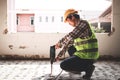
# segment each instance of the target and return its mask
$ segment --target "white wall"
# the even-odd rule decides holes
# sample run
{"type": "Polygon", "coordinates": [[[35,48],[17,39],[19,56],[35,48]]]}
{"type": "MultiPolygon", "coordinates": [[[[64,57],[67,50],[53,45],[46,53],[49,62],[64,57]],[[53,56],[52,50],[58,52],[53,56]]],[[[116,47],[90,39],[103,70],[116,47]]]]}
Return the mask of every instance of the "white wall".
{"type": "MultiPolygon", "coordinates": [[[[0,55],[8,54],[13,55],[13,54],[22,55],[35,55],[37,54],[41,56],[42,57],[49,57],[49,49],[50,45],[54,45],[59,39],[65,35],[66,34],[54,33],[41,33],[27,32],[23,32],[7,34],[3,34],[4,29],[7,27],[7,0],[0,0],[0,31],[0,55]]],[[[115,57],[120,56],[119,52],[120,52],[120,36],[119,32],[120,30],[120,10],[119,12],[120,7],[119,2],[120,4],[120,0],[114,0],[113,3],[114,10],[113,15],[113,26],[114,26],[116,30],[114,34],[112,36],[108,37],[107,34],[96,34],[99,42],[99,49],[100,55],[108,55],[117,56],[115,57]]]]}
{"type": "Polygon", "coordinates": [[[64,10],[39,10],[35,12],[35,19],[34,17],[35,21],[34,20],[35,28],[35,32],[40,33],[65,33],[72,30],[74,28],[70,27],[70,25],[66,24],[62,21],[60,20],[62,20],[61,17],[63,17],[64,13],[64,10]],[[48,21],[46,21],[46,16],[48,19],[48,21]],[[52,19],[54,16],[54,21],[52,21],[52,19]],[[41,22],[40,20],[41,17],[41,22]]]}

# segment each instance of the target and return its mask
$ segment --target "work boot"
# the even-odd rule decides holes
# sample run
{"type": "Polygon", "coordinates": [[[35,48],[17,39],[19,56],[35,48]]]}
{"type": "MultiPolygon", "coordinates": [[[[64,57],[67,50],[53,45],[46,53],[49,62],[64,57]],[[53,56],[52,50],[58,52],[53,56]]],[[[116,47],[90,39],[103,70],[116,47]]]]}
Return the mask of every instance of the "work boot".
{"type": "Polygon", "coordinates": [[[77,75],[75,74],[80,75],[81,75],[81,72],[71,71],[69,71],[69,76],[71,79],[75,77],[72,75],[77,75]]]}
{"type": "Polygon", "coordinates": [[[93,65],[91,66],[85,71],[86,73],[83,77],[83,79],[90,80],[92,75],[95,68],[95,66],[93,65]]]}

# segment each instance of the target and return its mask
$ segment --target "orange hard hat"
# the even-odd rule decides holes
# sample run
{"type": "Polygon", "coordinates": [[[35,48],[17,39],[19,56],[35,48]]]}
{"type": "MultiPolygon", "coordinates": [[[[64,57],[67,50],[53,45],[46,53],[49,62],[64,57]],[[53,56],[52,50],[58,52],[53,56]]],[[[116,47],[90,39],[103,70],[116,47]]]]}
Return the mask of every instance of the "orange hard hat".
{"type": "Polygon", "coordinates": [[[77,13],[79,12],[73,9],[69,9],[65,11],[64,16],[64,22],[66,22],[66,20],[67,16],[71,14],[77,13]]]}

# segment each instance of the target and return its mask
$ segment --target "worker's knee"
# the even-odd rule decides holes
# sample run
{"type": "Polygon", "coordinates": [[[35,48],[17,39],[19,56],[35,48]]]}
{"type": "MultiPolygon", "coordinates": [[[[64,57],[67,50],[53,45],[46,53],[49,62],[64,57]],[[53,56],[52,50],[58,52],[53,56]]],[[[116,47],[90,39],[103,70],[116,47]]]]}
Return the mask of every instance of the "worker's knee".
{"type": "Polygon", "coordinates": [[[66,66],[64,65],[67,65],[63,62],[61,62],[60,65],[61,69],[66,70],[66,66]]]}

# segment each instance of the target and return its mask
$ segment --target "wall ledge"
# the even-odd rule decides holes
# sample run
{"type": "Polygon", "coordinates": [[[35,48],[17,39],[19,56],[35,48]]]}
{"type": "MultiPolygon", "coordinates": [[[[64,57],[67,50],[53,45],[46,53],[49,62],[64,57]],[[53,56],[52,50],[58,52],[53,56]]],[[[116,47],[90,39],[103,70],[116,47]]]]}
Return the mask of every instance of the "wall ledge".
{"type": "MultiPolygon", "coordinates": [[[[0,55],[0,60],[50,60],[50,58],[47,58],[43,56],[37,55],[26,56],[14,55],[0,55]]],[[[120,57],[116,57],[109,55],[100,55],[99,59],[97,60],[100,61],[120,61],[120,57]]],[[[61,59],[63,59],[62,57],[61,59]]]]}

